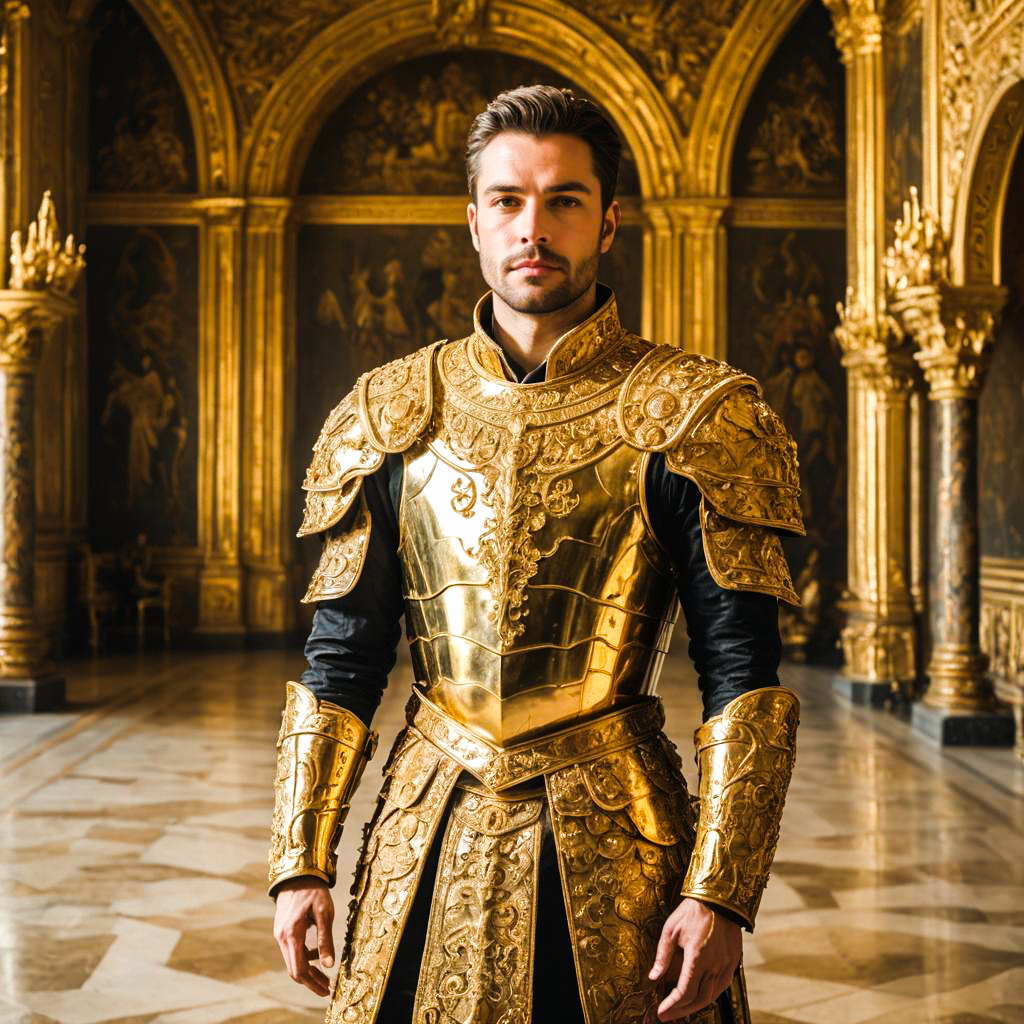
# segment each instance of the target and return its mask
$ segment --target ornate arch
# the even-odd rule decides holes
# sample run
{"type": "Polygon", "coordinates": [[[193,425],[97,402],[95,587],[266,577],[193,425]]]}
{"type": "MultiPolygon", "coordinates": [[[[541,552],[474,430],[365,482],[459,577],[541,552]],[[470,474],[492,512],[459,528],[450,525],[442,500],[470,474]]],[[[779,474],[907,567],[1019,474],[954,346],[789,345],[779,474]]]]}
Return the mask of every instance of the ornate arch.
{"type": "Polygon", "coordinates": [[[733,147],[751,96],[765,67],[798,16],[807,5],[808,0],[749,0],[710,67],[696,108],[686,151],[686,165],[690,171],[688,192],[703,196],[726,197],[729,193],[733,147]]]}
{"type": "Polygon", "coordinates": [[[467,24],[446,24],[438,19],[435,0],[387,0],[360,8],[337,22],[312,42],[270,92],[256,116],[243,160],[247,191],[254,195],[281,195],[294,193],[303,159],[324,116],[337,101],[342,88],[348,90],[394,61],[458,46],[499,50],[543,62],[581,85],[608,110],[635,156],[642,194],[646,199],[676,196],[683,181],[683,137],[668,104],[638,63],[602,29],[573,9],[549,0],[494,0],[481,9],[478,17],[467,24]]]}
{"type": "Polygon", "coordinates": [[[970,285],[1001,285],[1001,249],[1003,216],[1010,177],[1015,157],[1024,133],[1024,80],[1012,77],[1003,81],[993,94],[969,141],[965,169],[955,204],[951,243],[951,275],[954,281],[970,285]]]}
{"type": "MultiPolygon", "coordinates": [[[[238,188],[237,133],[236,122],[229,89],[208,34],[190,5],[170,0],[130,0],[172,66],[186,100],[195,138],[199,190],[203,193],[232,193],[238,188]]],[[[98,0],[71,0],[69,19],[85,23],[98,0]]]]}

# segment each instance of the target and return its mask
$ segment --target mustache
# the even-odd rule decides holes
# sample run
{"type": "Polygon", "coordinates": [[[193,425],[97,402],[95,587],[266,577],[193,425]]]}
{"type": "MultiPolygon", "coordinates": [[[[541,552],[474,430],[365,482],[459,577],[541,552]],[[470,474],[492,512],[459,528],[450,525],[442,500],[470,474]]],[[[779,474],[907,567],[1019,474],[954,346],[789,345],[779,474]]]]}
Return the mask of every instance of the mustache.
{"type": "Polygon", "coordinates": [[[502,263],[502,271],[511,271],[516,264],[526,260],[533,261],[540,261],[562,269],[568,269],[568,260],[543,244],[535,244],[524,249],[512,256],[505,259],[502,263]]]}

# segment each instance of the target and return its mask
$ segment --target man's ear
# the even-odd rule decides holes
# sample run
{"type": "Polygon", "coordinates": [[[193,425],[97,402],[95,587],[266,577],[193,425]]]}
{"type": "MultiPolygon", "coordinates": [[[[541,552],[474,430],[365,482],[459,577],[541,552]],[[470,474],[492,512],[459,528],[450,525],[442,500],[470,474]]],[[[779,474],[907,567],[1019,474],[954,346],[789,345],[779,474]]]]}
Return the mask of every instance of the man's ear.
{"type": "Polygon", "coordinates": [[[467,206],[466,213],[471,236],[472,243],[476,251],[480,252],[480,247],[476,219],[477,210],[474,202],[470,202],[467,206]]]}
{"type": "Polygon", "coordinates": [[[613,200],[605,212],[601,228],[600,243],[600,252],[605,253],[610,249],[621,218],[621,210],[617,201],[613,200]]]}

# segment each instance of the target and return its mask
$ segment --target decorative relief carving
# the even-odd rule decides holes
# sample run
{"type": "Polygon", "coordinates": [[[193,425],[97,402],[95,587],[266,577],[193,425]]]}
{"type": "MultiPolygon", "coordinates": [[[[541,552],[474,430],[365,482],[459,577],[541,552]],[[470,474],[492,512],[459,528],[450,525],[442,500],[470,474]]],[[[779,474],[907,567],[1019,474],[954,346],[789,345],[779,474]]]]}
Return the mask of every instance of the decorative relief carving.
{"type": "Polygon", "coordinates": [[[216,46],[238,98],[245,120],[250,121],[279,75],[296,57],[306,43],[331,22],[339,19],[360,4],[354,0],[299,0],[283,5],[275,0],[197,0],[197,6],[212,28],[216,46]]]}
{"type": "Polygon", "coordinates": [[[662,0],[640,0],[627,6],[616,0],[575,0],[574,5],[603,26],[633,54],[655,80],[678,117],[684,132],[689,133],[696,106],[702,92],[707,72],[726,39],[747,0],[695,0],[689,3],[666,3],[662,0]]]}

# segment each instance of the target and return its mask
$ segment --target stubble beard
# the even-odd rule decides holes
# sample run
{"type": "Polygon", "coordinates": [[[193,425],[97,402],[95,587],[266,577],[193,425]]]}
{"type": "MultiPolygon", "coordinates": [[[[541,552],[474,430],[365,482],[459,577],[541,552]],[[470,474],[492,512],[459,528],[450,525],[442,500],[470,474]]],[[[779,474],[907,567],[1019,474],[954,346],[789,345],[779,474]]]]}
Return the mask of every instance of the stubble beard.
{"type": "Polygon", "coordinates": [[[599,251],[574,266],[568,266],[565,259],[540,246],[499,263],[480,254],[481,272],[485,282],[508,307],[516,312],[536,315],[552,313],[570,306],[586,293],[596,280],[599,261],[599,251]],[[514,285],[508,278],[512,264],[525,259],[537,259],[554,262],[564,271],[556,283],[545,285],[544,278],[550,275],[523,276],[520,283],[514,285]]]}

